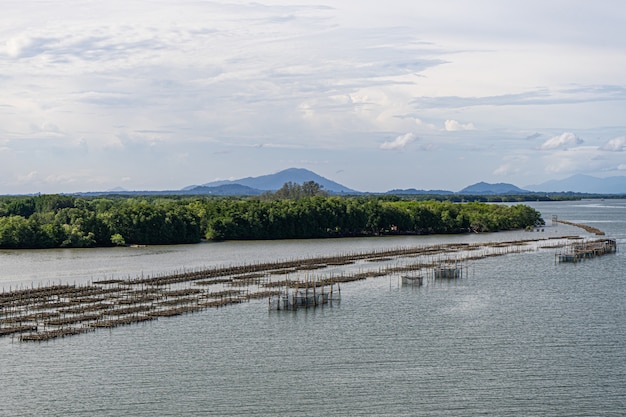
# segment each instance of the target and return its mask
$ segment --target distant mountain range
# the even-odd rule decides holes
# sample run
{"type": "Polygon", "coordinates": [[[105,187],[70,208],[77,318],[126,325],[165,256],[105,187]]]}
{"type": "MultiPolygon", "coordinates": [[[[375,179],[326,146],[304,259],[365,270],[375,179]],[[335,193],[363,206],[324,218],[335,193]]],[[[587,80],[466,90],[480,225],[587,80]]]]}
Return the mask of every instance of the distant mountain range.
{"type": "MultiPolygon", "coordinates": [[[[576,175],[562,180],[555,180],[536,185],[521,188],[509,183],[497,183],[493,184],[481,182],[468,186],[457,192],[446,190],[394,189],[385,194],[420,194],[441,195],[450,194],[495,195],[510,195],[536,193],[565,192],[592,194],[626,194],[626,176],[599,178],[583,175],[576,175]]],[[[216,181],[197,186],[185,187],[184,192],[192,194],[214,194],[221,195],[225,194],[252,195],[259,194],[265,191],[275,191],[279,189],[287,182],[291,182],[301,184],[308,181],[313,181],[321,185],[323,189],[332,194],[361,194],[363,193],[349,188],[321,176],[309,170],[300,168],[291,168],[276,173],[257,177],[249,177],[237,180],[216,181]]]]}
{"type": "Polygon", "coordinates": [[[480,182],[473,185],[466,187],[458,192],[460,194],[486,195],[489,194],[499,195],[506,194],[510,195],[513,194],[522,194],[529,193],[529,191],[520,188],[514,185],[506,183],[501,183],[491,184],[484,182],[480,182]]]}
{"type": "Polygon", "coordinates": [[[454,192],[447,190],[420,190],[413,188],[408,189],[394,189],[386,192],[385,194],[396,195],[408,194],[425,195],[441,195],[454,194],[454,192]]]}
{"type": "Polygon", "coordinates": [[[616,176],[603,178],[599,178],[581,174],[577,174],[561,180],[552,180],[536,185],[530,185],[523,188],[535,192],[568,192],[579,193],[602,194],[626,194],[626,176],[616,176]]]}
{"type": "Polygon", "coordinates": [[[386,194],[394,194],[399,195],[403,194],[428,195],[446,195],[450,194],[473,195],[506,195],[529,194],[534,193],[530,191],[522,189],[512,184],[504,183],[500,183],[492,184],[484,182],[480,182],[464,188],[457,192],[445,190],[417,190],[413,188],[411,189],[395,189],[387,192],[386,194]]]}
{"type": "MultiPolygon", "coordinates": [[[[510,195],[525,194],[548,193],[572,193],[606,195],[626,195],[626,176],[617,176],[604,178],[600,178],[578,174],[562,180],[552,180],[536,185],[531,185],[521,188],[509,183],[500,183],[492,184],[484,182],[477,183],[464,188],[455,194],[489,195],[510,195]]],[[[388,194],[441,194],[454,193],[450,191],[433,190],[429,191],[411,189],[407,190],[391,190],[388,194]]]]}
{"type": "MultiPolygon", "coordinates": [[[[265,191],[274,191],[278,190],[287,182],[302,184],[309,181],[313,181],[323,187],[323,190],[333,194],[359,194],[359,192],[351,189],[321,176],[311,171],[300,168],[291,168],[272,174],[255,177],[249,177],[236,180],[227,180],[210,182],[199,186],[193,186],[185,187],[185,191],[196,193],[203,191],[202,193],[211,193],[216,192],[221,188],[223,190],[229,188],[223,188],[237,185],[243,187],[247,187],[252,194],[259,194],[265,191]]],[[[240,187],[239,191],[244,191],[240,187]]]]}
{"type": "Polygon", "coordinates": [[[200,195],[208,194],[221,195],[258,195],[263,193],[263,190],[236,183],[224,184],[213,186],[205,185],[188,187],[177,192],[181,194],[200,195]]]}
{"type": "MultiPolygon", "coordinates": [[[[367,193],[354,190],[323,177],[309,170],[300,168],[290,168],[276,173],[257,177],[248,177],[236,180],[215,181],[199,185],[188,186],[181,190],[157,191],[128,191],[118,188],[103,192],[81,193],[85,195],[118,194],[127,195],[143,194],[162,195],[219,195],[228,196],[259,195],[268,191],[273,192],[279,189],[287,182],[302,184],[309,181],[314,181],[330,194],[338,195],[355,195],[367,193]]],[[[606,195],[614,194],[619,195],[626,195],[626,176],[619,176],[604,178],[600,178],[584,175],[575,175],[565,179],[548,181],[537,185],[531,185],[521,188],[509,183],[499,183],[493,184],[481,182],[468,186],[457,192],[446,190],[394,189],[384,194],[425,195],[444,195],[448,194],[475,195],[518,195],[537,193],[572,193],[606,195]]]]}

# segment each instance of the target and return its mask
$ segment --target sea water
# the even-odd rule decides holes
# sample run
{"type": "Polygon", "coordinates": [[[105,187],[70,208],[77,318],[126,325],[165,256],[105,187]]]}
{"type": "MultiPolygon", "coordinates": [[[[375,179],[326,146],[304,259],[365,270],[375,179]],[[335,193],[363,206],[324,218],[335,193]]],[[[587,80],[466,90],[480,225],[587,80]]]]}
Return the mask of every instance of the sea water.
{"type": "Polygon", "coordinates": [[[529,204],[541,211],[548,224],[542,232],[518,232],[481,235],[309,241],[247,242],[113,250],[0,251],[0,282],[11,287],[66,282],[162,272],[267,259],[295,259],[314,255],[463,240],[505,240],[563,234],[589,234],[565,225],[550,225],[553,213],[563,220],[592,225],[618,240],[618,253],[574,263],[555,263],[554,249],[486,258],[470,262],[462,279],[435,281],[421,287],[402,287],[398,276],[374,278],[342,285],[342,302],[321,308],[286,312],[269,311],[263,300],[40,343],[22,343],[10,338],[0,338],[1,415],[102,416],[234,416],[245,415],[272,416],[417,416],[483,415],[506,416],[618,416],[626,415],[626,260],[623,249],[626,238],[626,200],[588,201],[529,204]]]}

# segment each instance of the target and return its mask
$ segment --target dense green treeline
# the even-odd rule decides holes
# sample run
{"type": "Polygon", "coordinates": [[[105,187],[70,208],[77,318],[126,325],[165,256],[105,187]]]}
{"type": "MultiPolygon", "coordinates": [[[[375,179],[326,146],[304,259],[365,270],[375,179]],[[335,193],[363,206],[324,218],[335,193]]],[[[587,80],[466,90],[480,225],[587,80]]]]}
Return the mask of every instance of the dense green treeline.
{"type": "Polygon", "coordinates": [[[93,198],[57,195],[43,195],[28,197],[0,197],[0,248],[34,248],[107,246],[131,244],[168,244],[195,243],[204,238],[214,240],[311,238],[409,233],[413,234],[479,232],[525,228],[544,223],[539,213],[526,205],[511,206],[473,202],[461,204],[446,201],[410,201],[386,197],[343,197],[319,195],[294,199],[274,198],[157,197],[108,198],[93,198]]]}

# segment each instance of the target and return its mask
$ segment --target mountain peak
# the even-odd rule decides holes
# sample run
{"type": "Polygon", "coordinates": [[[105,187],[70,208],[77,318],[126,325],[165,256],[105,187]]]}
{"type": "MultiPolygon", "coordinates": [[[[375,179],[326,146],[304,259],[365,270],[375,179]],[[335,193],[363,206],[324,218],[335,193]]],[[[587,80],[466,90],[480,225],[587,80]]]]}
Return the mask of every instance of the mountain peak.
{"type": "Polygon", "coordinates": [[[517,194],[528,193],[528,191],[522,189],[512,184],[506,183],[498,183],[492,184],[484,182],[480,182],[469,186],[459,191],[459,194],[517,194]]]}
{"type": "Polygon", "coordinates": [[[322,186],[325,191],[332,193],[356,194],[358,192],[328,179],[321,176],[309,170],[302,168],[289,168],[272,174],[259,176],[260,177],[249,177],[236,180],[218,181],[203,184],[202,187],[213,187],[236,184],[263,191],[275,191],[279,189],[286,183],[290,182],[300,184],[300,185],[311,180],[322,186]]]}

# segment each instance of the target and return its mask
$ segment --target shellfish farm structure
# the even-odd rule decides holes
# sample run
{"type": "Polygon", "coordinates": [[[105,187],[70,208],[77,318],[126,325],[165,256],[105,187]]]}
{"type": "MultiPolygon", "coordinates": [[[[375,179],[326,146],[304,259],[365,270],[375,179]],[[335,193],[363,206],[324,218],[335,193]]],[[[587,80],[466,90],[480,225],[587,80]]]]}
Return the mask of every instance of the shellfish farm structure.
{"type": "Polygon", "coordinates": [[[397,275],[432,277],[436,279],[454,279],[463,277],[463,263],[482,258],[543,249],[568,248],[590,249],[601,248],[607,253],[615,248],[615,241],[605,240],[581,241],[580,236],[532,239],[506,242],[459,243],[428,245],[300,259],[257,263],[178,272],[155,276],[94,281],[83,285],[59,284],[3,290],[0,294],[0,337],[9,337],[23,342],[32,341],[40,342],[94,331],[198,312],[257,299],[268,299],[269,309],[292,310],[326,305],[340,299],[340,284],[364,279],[397,275]]]}
{"type": "Polygon", "coordinates": [[[338,283],[326,280],[316,280],[310,281],[308,280],[303,283],[299,281],[294,281],[294,286],[286,285],[284,292],[272,295],[268,298],[268,306],[270,310],[294,310],[321,306],[340,301],[341,297],[341,291],[338,283]]]}
{"type": "Polygon", "coordinates": [[[583,260],[617,252],[617,243],[615,239],[596,239],[591,241],[586,241],[574,243],[565,247],[565,251],[554,255],[559,262],[577,262],[583,260]]]}

